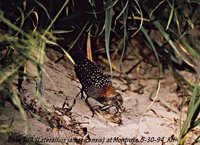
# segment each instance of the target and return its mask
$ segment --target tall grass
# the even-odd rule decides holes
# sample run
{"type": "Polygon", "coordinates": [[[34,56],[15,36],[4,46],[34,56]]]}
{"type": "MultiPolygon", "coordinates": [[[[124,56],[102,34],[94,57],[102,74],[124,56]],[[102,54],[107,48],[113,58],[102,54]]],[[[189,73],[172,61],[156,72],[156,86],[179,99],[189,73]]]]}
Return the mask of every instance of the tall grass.
{"type": "MultiPolygon", "coordinates": [[[[3,57],[1,59],[0,83],[0,91],[4,91],[5,89],[9,89],[8,94],[5,95],[10,97],[14,105],[18,108],[22,115],[24,120],[26,121],[26,128],[25,132],[27,133],[28,129],[28,121],[27,116],[24,110],[18,95],[20,92],[24,78],[25,77],[29,77],[32,75],[28,73],[32,70],[26,70],[26,64],[28,61],[35,65],[37,69],[37,75],[36,95],[41,100],[43,84],[42,81],[43,67],[45,54],[45,50],[47,45],[58,45],[56,42],[57,38],[53,35],[53,31],[51,29],[54,23],[62,11],[67,5],[68,1],[66,1],[58,12],[57,14],[46,29],[41,31],[37,30],[37,21],[35,22],[33,30],[29,30],[26,33],[22,28],[24,24],[25,20],[25,15],[21,10],[21,19],[23,19],[20,27],[15,24],[17,22],[12,22],[5,16],[3,11],[0,9],[0,23],[5,25],[7,28],[7,30],[1,29],[0,36],[1,52],[3,57]],[[15,85],[16,80],[18,81],[18,86],[15,85]]],[[[28,14],[34,13],[37,19],[38,15],[37,12],[31,10],[28,14]]],[[[41,3],[37,2],[41,7],[41,3]]]]}
{"type": "MultiPolygon", "coordinates": [[[[180,144],[184,144],[187,140],[189,136],[188,135],[192,130],[193,129],[199,125],[200,125],[200,118],[198,118],[198,116],[200,109],[200,103],[199,90],[199,86],[200,78],[198,78],[194,89],[193,92],[192,96],[191,96],[189,105],[188,107],[188,111],[186,119],[182,125],[181,126],[180,137],[179,135],[180,140],[180,144]]],[[[200,142],[200,140],[196,139],[198,140],[195,140],[191,143],[194,144],[200,142]]],[[[198,137],[199,139],[199,136],[198,137]]]]}
{"type": "MultiPolygon", "coordinates": [[[[142,38],[146,45],[154,52],[157,62],[154,64],[161,69],[162,65],[161,59],[166,57],[166,63],[173,73],[177,80],[186,82],[190,86],[190,90],[193,94],[190,99],[187,117],[183,125],[181,124],[180,140],[180,144],[184,144],[187,139],[187,135],[196,127],[200,125],[199,112],[199,80],[195,83],[189,82],[185,76],[181,76],[175,65],[182,65],[183,62],[196,71],[197,78],[199,78],[200,72],[200,53],[199,48],[193,40],[193,36],[191,33],[199,24],[199,13],[200,6],[198,1],[180,0],[182,1],[174,0],[151,1],[125,0],[117,0],[97,1],[89,0],[82,2],[75,0],[68,0],[43,2],[35,0],[33,1],[20,1],[19,3],[14,1],[10,4],[5,1],[0,1],[0,54],[1,52],[0,90],[10,89],[8,95],[12,97],[13,104],[17,106],[23,115],[24,120],[28,120],[17,95],[21,88],[25,77],[30,77],[31,75],[26,69],[26,64],[28,60],[37,67],[37,75],[36,79],[37,85],[36,92],[38,96],[42,96],[42,79],[45,50],[47,46],[58,46],[68,55],[67,51],[72,50],[76,47],[80,47],[80,44],[84,44],[83,39],[85,35],[89,33],[92,38],[92,41],[105,40],[105,51],[110,67],[112,75],[112,52],[118,52],[122,65],[123,59],[127,54],[127,49],[134,49],[128,46],[131,40],[137,38],[142,38]],[[123,40],[122,47],[111,48],[111,38],[117,41],[116,37],[123,40]],[[150,34],[156,31],[161,39],[157,39],[150,34]],[[17,79],[18,85],[14,85],[17,79]],[[57,3],[57,7],[53,6],[57,3]]],[[[194,142],[199,142],[197,138],[194,142]]]]}

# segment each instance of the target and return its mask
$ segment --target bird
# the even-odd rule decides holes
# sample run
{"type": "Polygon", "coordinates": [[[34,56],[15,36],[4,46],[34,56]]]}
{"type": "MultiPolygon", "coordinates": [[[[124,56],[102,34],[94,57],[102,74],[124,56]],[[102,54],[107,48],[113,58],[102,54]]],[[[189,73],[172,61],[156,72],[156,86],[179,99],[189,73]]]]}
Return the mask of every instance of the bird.
{"type": "Polygon", "coordinates": [[[109,108],[114,106],[117,110],[118,112],[122,112],[124,110],[123,103],[123,99],[121,95],[117,92],[116,91],[112,84],[111,79],[108,75],[104,74],[102,70],[94,63],[89,60],[89,59],[85,57],[80,56],[75,59],[75,66],[74,70],[77,77],[79,81],[82,86],[81,90],[82,94],[85,92],[86,96],[85,100],[88,105],[94,114],[94,111],[90,104],[88,100],[90,98],[92,98],[102,104],[101,110],[106,110],[109,108]]]}

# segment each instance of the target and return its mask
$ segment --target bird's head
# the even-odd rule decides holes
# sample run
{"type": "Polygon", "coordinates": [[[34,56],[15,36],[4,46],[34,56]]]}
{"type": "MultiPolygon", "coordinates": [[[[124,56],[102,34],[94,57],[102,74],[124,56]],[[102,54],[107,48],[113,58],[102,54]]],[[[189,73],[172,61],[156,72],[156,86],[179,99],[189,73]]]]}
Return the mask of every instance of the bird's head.
{"type": "Polygon", "coordinates": [[[126,109],[123,107],[123,99],[121,95],[117,92],[115,90],[112,86],[110,86],[105,89],[104,90],[101,94],[105,100],[104,103],[104,104],[108,105],[115,106],[119,112],[122,112],[126,109]]]}
{"type": "Polygon", "coordinates": [[[115,107],[116,105],[116,109],[117,108],[119,112],[123,112],[125,109],[123,106],[123,99],[121,95],[119,93],[115,92],[114,96],[110,98],[111,102],[115,107]]]}

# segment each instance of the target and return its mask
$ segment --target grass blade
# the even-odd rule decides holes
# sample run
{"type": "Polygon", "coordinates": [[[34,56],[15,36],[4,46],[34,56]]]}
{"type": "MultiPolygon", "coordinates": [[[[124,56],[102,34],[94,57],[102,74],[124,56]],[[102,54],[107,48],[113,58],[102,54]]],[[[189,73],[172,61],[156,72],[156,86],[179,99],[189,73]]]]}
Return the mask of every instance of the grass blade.
{"type": "Polygon", "coordinates": [[[114,13],[112,6],[111,8],[110,5],[112,4],[112,0],[108,0],[107,3],[107,7],[110,7],[105,13],[106,13],[105,18],[105,42],[106,52],[108,59],[110,67],[111,79],[112,77],[112,65],[110,57],[109,49],[110,43],[110,36],[111,28],[112,20],[114,13]]]}
{"type": "Polygon", "coordinates": [[[174,11],[174,0],[172,2],[172,6],[169,1],[167,1],[171,8],[170,14],[166,28],[167,31],[172,20],[174,11]]]}

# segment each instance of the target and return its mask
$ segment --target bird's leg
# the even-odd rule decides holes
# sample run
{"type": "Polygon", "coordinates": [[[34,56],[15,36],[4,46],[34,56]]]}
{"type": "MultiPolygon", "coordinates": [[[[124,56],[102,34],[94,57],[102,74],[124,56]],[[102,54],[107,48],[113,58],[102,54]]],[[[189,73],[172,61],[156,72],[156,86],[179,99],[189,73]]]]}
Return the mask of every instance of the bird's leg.
{"type": "Polygon", "coordinates": [[[79,95],[80,93],[81,95],[81,99],[82,99],[86,98],[84,97],[84,93],[82,92],[84,92],[84,88],[81,88],[77,86],[80,90],[78,94],[76,95],[76,99],[79,95]]]}
{"type": "Polygon", "coordinates": [[[81,90],[76,96],[75,99],[77,99],[77,97],[81,94],[81,90]]]}
{"type": "Polygon", "coordinates": [[[111,104],[109,105],[105,105],[100,108],[101,111],[106,111],[112,107],[115,107],[116,109],[116,113],[121,113],[124,109],[125,108],[122,109],[118,106],[111,104]]]}
{"type": "Polygon", "coordinates": [[[89,97],[86,97],[85,101],[86,103],[89,107],[92,113],[92,117],[94,117],[95,111],[89,102],[88,98],[89,100],[89,97]]]}
{"type": "Polygon", "coordinates": [[[85,101],[88,106],[92,112],[92,118],[94,116],[95,112],[95,111],[89,102],[88,98],[89,99],[88,95],[86,98],[84,95],[84,88],[77,87],[81,90],[80,91],[77,95],[76,98],[81,94],[81,99],[85,99],[85,101]]]}
{"type": "MultiPolygon", "coordinates": [[[[85,98],[84,95],[83,89],[84,90],[82,87],[80,90],[81,95],[81,99],[84,99],[85,98]]],[[[86,98],[87,98],[87,97],[86,96],[86,98]]]]}
{"type": "Polygon", "coordinates": [[[101,107],[100,110],[105,111],[114,106],[115,105],[105,105],[101,107]]]}

